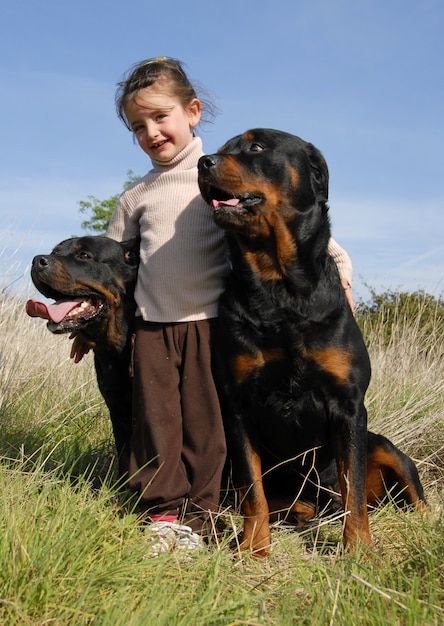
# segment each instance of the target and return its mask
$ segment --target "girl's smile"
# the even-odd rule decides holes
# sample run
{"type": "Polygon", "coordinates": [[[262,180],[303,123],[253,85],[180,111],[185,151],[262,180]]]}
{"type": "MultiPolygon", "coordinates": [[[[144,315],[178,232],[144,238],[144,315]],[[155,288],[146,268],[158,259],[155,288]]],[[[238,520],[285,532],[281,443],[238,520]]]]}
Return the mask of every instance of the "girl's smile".
{"type": "Polygon", "coordinates": [[[192,141],[194,127],[199,123],[201,112],[201,102],[196,97],[185,108],[178,98],[168,94],[161,80],[149,87],[139,90],[133,97],[128,99],[125,109],[126,117],[142,150],[151,158],[165,162],[170,161],[192,141]]]}

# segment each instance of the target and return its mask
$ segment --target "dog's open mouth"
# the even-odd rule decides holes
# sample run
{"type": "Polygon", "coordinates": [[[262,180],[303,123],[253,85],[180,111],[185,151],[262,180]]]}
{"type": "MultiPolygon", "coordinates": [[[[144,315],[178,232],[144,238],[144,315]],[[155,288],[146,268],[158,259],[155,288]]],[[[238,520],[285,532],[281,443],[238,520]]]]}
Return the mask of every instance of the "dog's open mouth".
{"type": "Polygon", "coordinates": [[[215,211],[222,209],[234,209],[237,211],[246,210],[262,202],[262,198],[259,194],[249,193],[237,196],[233,194],[230,195],[219,189],[212,187],[207,191],[207,201],[215,211]]]}
{"type": "Polygon", "coordinates": [[[81,327],[98,316],[104,307],[104,302],[98,298],[74,297],[76,298],[63,298],[50,305],[30,299],[26,303],[26,313],[32,317],[37,317],[48,320],[48,328],[51,332],[58,333],[74,330],[81,327]]]}

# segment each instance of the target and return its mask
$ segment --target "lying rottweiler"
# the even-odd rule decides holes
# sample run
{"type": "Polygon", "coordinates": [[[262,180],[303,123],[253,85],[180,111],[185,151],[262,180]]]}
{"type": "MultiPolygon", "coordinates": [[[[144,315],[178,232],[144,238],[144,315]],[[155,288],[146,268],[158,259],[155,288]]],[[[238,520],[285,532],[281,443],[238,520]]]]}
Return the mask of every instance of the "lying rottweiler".
{"type": "Polygon", "coordinates": [[[216,154],[202,157],[199,162],[199,185],[204,199],[212,207],[215,223],[226,231],[232,267],[220,305],[218,364],[222,407],[235,479],[240,489],[244,524],[242,548],[266,555],[270,547],[269,511],[276,506],[285,506],[300,523],[308,520],[339,492],[345,509],[344,540],[347,547],[359,540],[369,545],[368,506],[375,506],[389,494],[396,501],[423,508],[424,493],[414,463],[383,436],[368,432],[364,397],[370,378],[370,364],[363,338],[346,299],[335,264],[327,250],[330,233],[328,210],[328,170],[324,159],[315,146],[285,132],[256,128],[228,141],[216,154]]]}
{"type": "Polygon", "coordinates": [[[135,311],[135,303],[133,298],[139,260],[139,239],[134,239],[121,243],[106,237],[94,236],[67,239],[57,245],[50,254],[36,256],[32,263],[31,275],[34,285],[46,297],[57,301],[50,306],[30,299],[26,304],[27,315],[48,319],[48,329],[54,333],[75,333],[94,350],[94,359],[99,389],[109,409],[119,462],[119,476],[123,478],[128,470],[129,448],[132,421],[131,412],[131,383],[129,371],[131,349],[130,340],[135,311]]]}

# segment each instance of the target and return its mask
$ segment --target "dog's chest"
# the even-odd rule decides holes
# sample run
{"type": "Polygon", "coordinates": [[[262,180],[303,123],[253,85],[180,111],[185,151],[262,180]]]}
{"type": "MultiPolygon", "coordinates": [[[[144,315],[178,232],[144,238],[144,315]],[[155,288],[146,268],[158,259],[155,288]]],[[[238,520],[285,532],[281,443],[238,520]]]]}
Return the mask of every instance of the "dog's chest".
{"type": "Polygon", "coordinates": [[[225,346],[231,373],[236,385],[256,386],[266,384],[267,388],[273,387],[285,390],[290,386],[303,382],[308,362],[304,355],[304,345],[303,334],[288,321],[278,321],[266,322],[260,320],[253,323],[246,323],[238,322],[235,328],[228,329],[225,346]]]}
{"type": "Polygon", "coordinates": [[[252,312],[247,316],[231,315],[221,316],[222,334],[221,348],[227,365],[232,386],[242,387],[255,397],[262,397],[264,390],[295,399],[305,395],[320,394],[321,389],[343,387],[348,382],[352,366],[352,354],[343,348],[323,340],[321,329],[315,328],[307,321],[298,319],[292,310],[282,308],[267,316],[262,312],[252,312]]]}

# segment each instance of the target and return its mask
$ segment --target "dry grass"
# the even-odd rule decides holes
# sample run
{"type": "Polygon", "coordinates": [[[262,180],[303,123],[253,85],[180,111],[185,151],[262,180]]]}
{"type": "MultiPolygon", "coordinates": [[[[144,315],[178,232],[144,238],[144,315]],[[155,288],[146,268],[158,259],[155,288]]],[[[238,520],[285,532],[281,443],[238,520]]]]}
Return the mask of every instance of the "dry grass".
{"type": "Polygon", "coordinates": [[[132,513],[125,514],[113,485],[111,431],[107,413],[96,386],[91,357],[76,366],[69,359],[69,340],[51,335],[41,320],[32,320],[24,314],[24,297],[11,297],[2,292],[0,298],[0,499],[0,622],[6,626],[29,624],[141,626],[163,624],[184,626],[320,624],[326,625],[441,624],[444,620],[443,450],[444,430],[443,330],[438,319],[425,335],[420,319],[398,326],[387,341],[383,318],[362,321],[373,363],[373,377],[367,400],[371,429],[386,434],[417,460],[431,508],[429,516],[400,512],[388,505],[370,517],[375,549],[345,556],[340,546],[341,524],[328,519],[315,530],[297,533],[277,524],[273,529],[274,546],[270,559],[258,561],[239,554],[230,546],[242,522],[236,512],[230,509],[219,512],[228,529],[217,545],[183,558],[171,552],[156,559],[147,559],[147,532],[132,513]]]}

